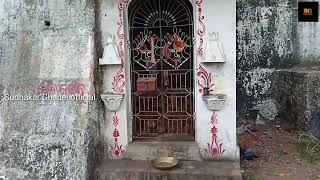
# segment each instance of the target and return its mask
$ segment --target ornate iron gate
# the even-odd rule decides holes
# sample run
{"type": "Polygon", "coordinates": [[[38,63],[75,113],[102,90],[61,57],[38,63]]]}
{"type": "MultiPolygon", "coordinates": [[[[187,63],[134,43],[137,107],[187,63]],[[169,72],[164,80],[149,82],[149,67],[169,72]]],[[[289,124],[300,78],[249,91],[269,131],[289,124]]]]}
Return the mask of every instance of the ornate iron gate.
{"type": "Polygon", "coordinates": [[[194,139],[194,84],[193,79],[194,75],[193,64],[193,33],[192,6],[189,0],[136,0],[130,3],[129,12],[129,16],[131,57],[132,101],[133,125],[133,135],[134,139],[156,137],[165,137],[166,140],[169,137],[185,137],[188,139],[194,139]]]}

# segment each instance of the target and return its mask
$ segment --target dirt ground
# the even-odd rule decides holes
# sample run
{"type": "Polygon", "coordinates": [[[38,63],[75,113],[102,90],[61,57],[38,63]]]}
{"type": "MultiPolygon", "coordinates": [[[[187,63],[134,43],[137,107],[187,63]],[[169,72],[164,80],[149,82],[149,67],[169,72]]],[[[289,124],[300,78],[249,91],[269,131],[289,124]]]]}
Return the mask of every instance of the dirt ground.
{"type": "Polygon", "coordinates": [[[299,180],[320,180],[320,161],[315,161],[311,162],[301,155],[303,147],[298,143],[299,133],[295,132],[289,132],[274,128],[263,128],[259,127],[250,133],[246,132],[239,136],[239,141],[241,145],[248,146],[253,149],[258,158],[250,161],[244,160],[241,162],[242,172],[247,180],[271,180],[276,179],[299,180]]]}

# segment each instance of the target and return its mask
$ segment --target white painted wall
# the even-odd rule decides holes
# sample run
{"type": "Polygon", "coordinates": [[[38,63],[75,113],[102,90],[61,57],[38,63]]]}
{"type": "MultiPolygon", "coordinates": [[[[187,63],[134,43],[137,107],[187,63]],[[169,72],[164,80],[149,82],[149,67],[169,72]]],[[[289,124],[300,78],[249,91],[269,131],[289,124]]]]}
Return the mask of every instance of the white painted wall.
{"type": "MultiPolygon", "coordinates": [[[[202,65],[208,72],[212,73],[214,85],[214,93],[227,95],[227,100],[225,106],[221,111],[217,112],[218,122],[218,134],[217,139],[219,144],[223,142],[223,148],[225,151],[222,156],[227,159],[237,159],[239,154],[236,142],[236,0],[221,1],[219,0],[203,0],[203,11],[205,18],[206,33],[205,38],[205,44],[209,43],[209,33],[214,32],[218,32],[220,36],[220,40],[224,47],[224,51],[226,55],[226,63],[203,63],[202,65]]],[[[207,143],[212,143],[210,131],[212,127],[210,123],[210,119],[213,113],[207,109],[202,99],[201,94],[197,91],[196,97],[197,99],[197,123],[196,121],[197,141],[201,149],[202,150],[207,148],[207,143]]],[[[198,58],[198,63],[201,61],[198,58]]]]}
{"type": "Polygon", "coordinates": [[[319,62],[320,60],[320,24],[315,22],[299,22],[297,28],[298,34],[299,48],[298,46],[299,54],[302,59],[302,63],[309,62],[319,62]]]}
{"type": "MultiPolygon", "coordinates": [[[[319,62],[320,60],[320,26],[319,22],[298,22],[297,30],[298,44],[298,53],[301,58],[301,63],[319,62]]],[[[312,1],[310,0],[304,0],[307,1],[312,1]]],[[[320,5],[319,7],[319,12],[320,10],[320,5]]],[[[301,1],[303,0],[298,0],[301,1]]]]}
{"type": "MultiPolygon", "coordinates": [[[[118,5],[121,0],[101,0],[100,3],[100,21],[101,37],[102,45],[106,46],[107,39],[111,36],[116,36],[116,43],[118,46],[120,40],[117,36],[119,17],[119,12],[118,5]]],[[[117,111],[117,116],[119,119],[119,124],[116,129],[119,131],[120,135],[117,140],[121,149],[125,150],[129,142],[128,129],[128,122],[130,119],[127,114],[128,114],[127,107],[127,100],[131,95],[126,93],[124,99],[118,112],[117,111]]],[[[116,156],[112,150],[115,146],[115,138],[113,137],[113,133],[116,127],[113,124],[112,120],[114,116],[114,112],[107,112],[104,114],[104,118],[102,130],[102,134],[104,135],[104,139],[108,144],[109,158],[122,158],[116,156]]],[[[103,78],[103,92],[101,93],[116,92],[112,88],[112,84],[116,75],[119,71],[121,69],[121,65],[112,65],[110,66],[100,66],[104,73],[103,78]]],[[[122,31],[124,30],[122,27],[122,31]]]]}
{"type": "MultiPolygon", "coordinates": [[[[224,47],[227,59],[225,63],[215,64],[203,64],[204,68],[213,75],[215,93],[227,94],[227,101],[225,106],[221,111],[217,113],[218,117],[218,141],[223,144],[225,151],[221,157],[225,159],[237,159],[239,154],[236,142],[236,0],[220,1],[222,0],[203,0],[202,3],[203,14],[205,18],[204,21],[206,28],[204,39],[205,46],[208,41],[209,32],[218,32],[222,43],[224,47]]],[[[207,143],[211,143],[212,140],[210,119],[213,112],[207,109],[198,90],[198,86],[195,87],[196,97],[196,140],[202,152],[207,147],[207,143]]],[[[117,21],[119,17],[118,4],[121,0],[110,0],[106,1],[101,1],[100,13],[101,17],[102,45],[105,46],[106,39],[111,35],[116,35],[118,28],[117,21]]],[[[127,107],[128,100],[124,100],[120,110],[118,113],[120,120],[120,126],[119,130],[121,135],[119,141],[121,145],[126,146],[131,138],[129,137],[131,129],[130,123],[131,119],[128,115],[130,113],[127,107]]],[[[119,68],[119,66],[111,66],[104,69],[104,92],[112,91],[111,84],[114,76],[119,68]]],[[[114,144],[113,139],[112,132],[114,128],[112,124],[112,113],[106,113],[105,120],[105,128],[103,133],[110,146],[114,144]]],[[[194,21],[195,19],[195,31],[199,29],[200,25],[198,21],[198,11],[199,6],[195,6],[197,1],[193,0],[195,8],[194,21]]],[[[197,41],[194,51],[196,52],[199,45],[199,36],[196,35],[197,41]]],[[[196,63],[198,69],[201,59],[197,58],[196,63]]],[[[130,94],[127,92],[125,98],[130,98],[130,94]]],[[[218,158],[214,156],[209,158],[218,158]]],[[[126,81],[130,81],[127,77],[126,81]]]]}

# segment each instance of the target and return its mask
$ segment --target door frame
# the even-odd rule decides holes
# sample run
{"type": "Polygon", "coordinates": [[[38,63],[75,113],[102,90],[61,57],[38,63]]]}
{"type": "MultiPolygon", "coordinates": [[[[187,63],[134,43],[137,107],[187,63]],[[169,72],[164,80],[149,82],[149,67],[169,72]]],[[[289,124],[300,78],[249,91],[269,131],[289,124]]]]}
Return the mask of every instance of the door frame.
{"type": "MultiPolygon", "coordinates": [[[[131,89],[132,91],[131,66],[130,34],[129,21],[129,17],[128,8],[130,4],[133,0],[126,0],[129,1],[126,7],[122,9],[123,17],[123,24],[124,44],[125,60],[123,65],[125,76],[126,91],[125,102],[127,104],[126,108],[127,116],[127,124],[128,124],[127,128],[128,142],[133,142],[133,121],[132,104],[131,89]]],[[[193,38],[193,91],[194,113],[193,117],[194,129],[193,141],[196,141],[198,132],[196,123],[197,117],[196,108],[197,110],[197,101],[196,94],[197,86],[196,81],[197,83],[197,78],[196,73],[198,69],[197,65],[198,63],[197,49],[198,39],[196,38],[198,26],[197,22],[198,16],[198,12],[196,7],[199,0],[184,0],[190,2],[192,6],[192,14],[193,24],[192,28],[193,38]]],[[[184,141],[182,139],[178,141],[184,141]]]]}

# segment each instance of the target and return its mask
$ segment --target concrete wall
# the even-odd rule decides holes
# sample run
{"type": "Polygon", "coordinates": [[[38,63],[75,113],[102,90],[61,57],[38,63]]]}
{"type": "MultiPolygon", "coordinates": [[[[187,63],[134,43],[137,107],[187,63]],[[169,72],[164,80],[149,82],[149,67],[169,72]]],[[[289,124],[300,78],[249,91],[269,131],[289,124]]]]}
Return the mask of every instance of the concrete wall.
{"type": "Polygon", "coordinates": [[[278,95],[276,98],[278,103],[280,104],[279,109],[280,123],[284,129],[291,129],[293,128],[302,131],[308,131],[314,135],[320,138],[320,126],[319,111],[320,107],[319,92],[320,86],[319,82],[320,74],[320,70],[319,66],[314,66],[312,67],[301,67],[292,69],[284,70],[278,73],[278,78],[277,85],[278,95]]]}
{"type": "MultiPolygon", "coordinates": [[[[236,58],[236,1],[234,0],[225,1],[213,0],[207,0],[202,3],[205,27],[204,46],[205,48],[210,43],[210,34],[215,33],[219,33],[220,40],[226,59],[224,63],[202,63],[203,58],[199,57],[197,59],[197,73],[201,72],[200,65],[204,68],[207,73],[212,74],[211,78],[213,83],[212,94],[224,94],[228,96],[224,106],[221,111],[215,112],[208,110],[202,98],[202,93],[199,93],[200,87],[197,87],[196,96],[196,113],[197,117],[196,122],[196,139],[203,153],[204,158],[212,159],[220,156],[225,159],[237,159],[239,156],[236,140],[236,58]],[[217,138],[218,146],[221,145],[220,150],[224,153],[215,155],[213,154],[204,153],[209,149],[208,144],[212,145],[212,147],[216,147],[216,144],[212,142],[214,134],[208,132],[214,127],[218,129],[217,138]],[[209,122],[216,117],[217,122],[216,126],[209,122]]],[[[204,52],[204,57],[212,50],[207,48],[204,52]]],[[[197,76],[197,81],[203,83],[203,79],[199,76],[197,76]]],[[[201,29],[201,26],[197,20],[197,30],[201,29]]],[[[201,42],[198,41],[198,47],[201,42]]]]}
{"type": "MultiPolygon", "coordinates": [[[[319,22],[299,22],[297,26],[297,30],[298,48],[298,55],[301,63],[304,64],[315,64],[319,63],[320,59],[320,26],[319,22]]],[[[319,10],[320,12],[320,8],[319,6],[319,10]]],[[[311,0],[306,0],[309,1],[311,0]]]]}
{"type": "Polygon", "coordinates": [[[274,74],[275,70],[285,68],[289,68],[299,61],[296,57],[297,42],[296,27],[297,23],[295,7],[296,5],[293,0],[275,1],[256,1],[238,0],[237,3],[237,111],[239,115],[250,116],[250,109],[262,110],[261,112],[269,119],[274,119],[277,112],[277,106],[273,96],[276,91],[273,91],[276,78],[274,74]],[[270,108],[272,112],[266,110],[270,108]]]}
{"type": "Polygon", "coordinates": [[[94,140],[96,136],[96,127],[99,126],[96,101],[72,101],[12,100],[8,100],[7,95],[41,95],[48,93],[55,95],[63,93],[91,95],[95,94],[94,82],[95,50],[95,36],[94,31],[95,23],[94,2],[90,0],[64,1],[58,1],[0,0],[0,109],[0,179],[87,179],[92,168],[95,155],[93,149],[98,145],[94,140]],[[50,26],[44,25],[44,21],[50,22],[50,26]],[[62,92],[62,87],[70,87],[62,92]]]}
{"type": "Polygon", "coordinates": [[[297,13],[297,0],[272,1],[260,1],[238,0],[237,3],[237,112],[239,116],[238,123],[255,123],[255,119],[258,115],[263,118],[264,122],[270,122],[274,124],[272,120],[280,120],[280,124],[301,130],[308,130],[317,136],[320,133],[314,128],[319,126],[320,119],[311,114],[315,114],[319,104],[315,100],[317,96],[315,89],[319,88],[317,83],[310,84],[317,76],[319,61],[319,41],[320,43],[319,23],[298,22],[297,13]]]}

